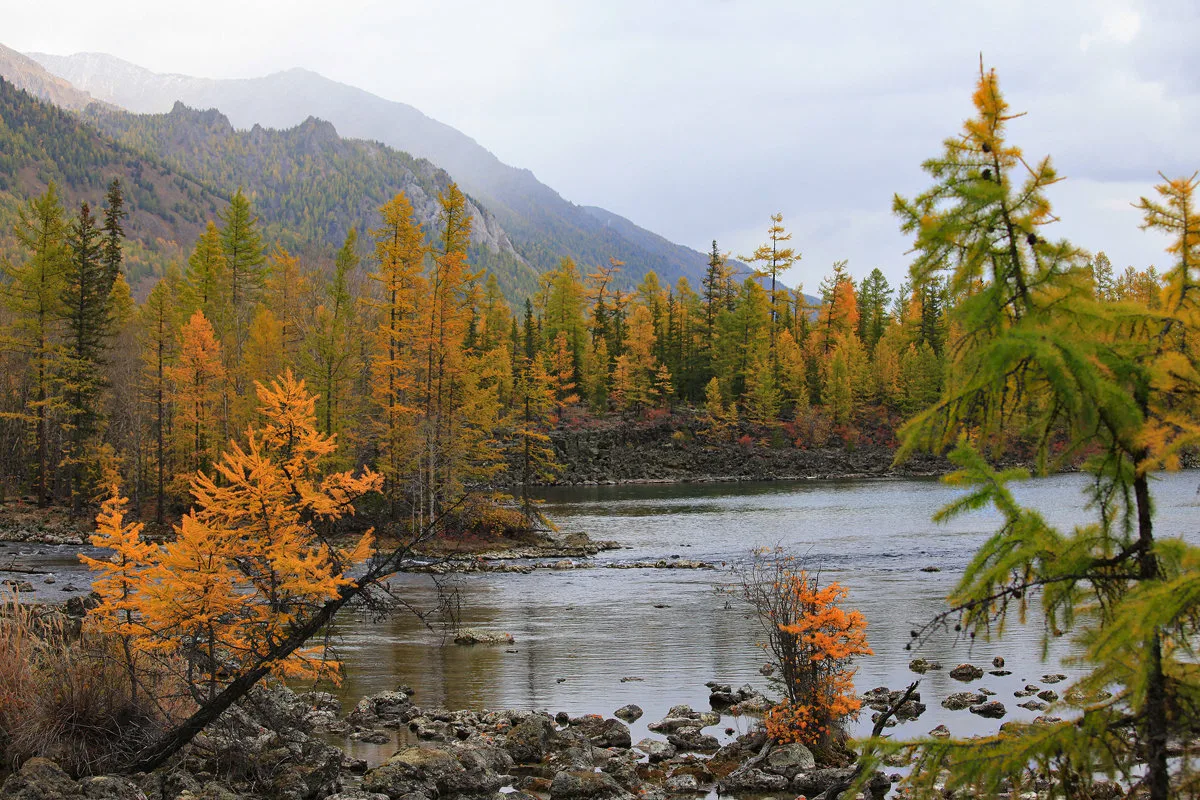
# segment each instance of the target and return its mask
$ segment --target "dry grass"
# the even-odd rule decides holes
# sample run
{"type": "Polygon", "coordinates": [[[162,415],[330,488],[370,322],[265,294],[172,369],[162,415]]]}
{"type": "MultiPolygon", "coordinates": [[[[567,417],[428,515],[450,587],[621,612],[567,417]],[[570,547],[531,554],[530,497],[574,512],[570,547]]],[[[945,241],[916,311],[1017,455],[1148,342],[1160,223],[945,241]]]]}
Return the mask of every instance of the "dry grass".
{"type": "Polygon", "coordinates": [[[138,693],[131,693],[129,675],[117,641],[93,634],[79,635],[77,623],[55,610],[21,604],[11,597],[0,605],[0,756],[12,767],[34,756],[46,756],[75,776],[97,773],[139,750],[159,731],[168,714],[155,700],[154,687],[141,687],[138,693]]]}

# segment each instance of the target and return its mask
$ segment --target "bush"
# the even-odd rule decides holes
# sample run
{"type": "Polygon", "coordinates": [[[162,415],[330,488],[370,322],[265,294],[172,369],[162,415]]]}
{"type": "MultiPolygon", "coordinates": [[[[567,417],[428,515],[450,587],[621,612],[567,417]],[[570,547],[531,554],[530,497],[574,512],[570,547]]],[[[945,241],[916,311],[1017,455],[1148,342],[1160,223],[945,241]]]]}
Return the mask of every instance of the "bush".
{"type": "Polygon", "coordinates": [[[801,568],[795,558],[778,549],[755,551],[750,567],[742,573],[741,597],[752,606],[767,636],[766,649],[771,653],[777,668],[775,681],[786,696],[766,716],[767,733],[778,742],[797,742],[830,750],[845,741],[844,719],[855,717],[861,705],[854,693],[852,662],[856,656],[872,654],[865,637],[866,622],[860,612],[843,610],[840,606],[848,591],[835,582],[822,587],[818,577],[801,568]]]}
{"type": "Polygon", "coordinates": [[[123,659],[116,637],[74,631],[72,621],[56,611],[22,605],[12,598],[0,610],[0,749],[7,764],[15,766],[36,755],[53,759],[74,776],[96,773],[123,756],[130,755],[149,742],[165,721],[164,705],[150,699],[162,693],[163,686],[148,687],[132,700],[123,659]]]}

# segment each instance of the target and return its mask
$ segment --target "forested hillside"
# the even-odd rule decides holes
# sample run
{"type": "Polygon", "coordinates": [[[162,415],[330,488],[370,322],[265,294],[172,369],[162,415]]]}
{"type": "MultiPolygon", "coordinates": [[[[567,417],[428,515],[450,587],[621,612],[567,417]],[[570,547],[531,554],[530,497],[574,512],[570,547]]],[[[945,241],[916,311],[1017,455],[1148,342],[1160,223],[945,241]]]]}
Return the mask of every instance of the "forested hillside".
{"type": "Polygon", "coordinates": [[[18,208],[27,197],[39,195],[54,181],[65,206],[76,210],[82,201],[98,204],[109,181],[117,177],[124,187],[128,212],[126,256],[127,270],[131,284],[161,271],[169,261],[180,262],[207,222],[225,206],[225,201],[205,185],[144,154],[111,141],[75,115],[37,100],[0,78],[0,253],[17,258],[13,233],[18,208]]]}
{"type": "MultiPolygon", "coordinates": [[[[428,226],[436,217],[436,196],[447,188],[452,178],[430,162],[373,142],[341,138],[331,124],[311,117],[292,129],[278,130],[256,126],[247,131],[236,131],[225,116],[216,110],[196,111],[178,102],[169,114],[134,114],[94,105],[84,117],[131,150],[156,154],[176,170],[193,176],[228,197],[241,186],[254,201],[266,237],[297,253],[330,255],[353,228],[364,231],[379,224],[378,208],[398,192],[404,192],[411,200],[417,219],[428,226]]],[[[537,289],[536,274],[514,249],[507,235],[487,209],[468,198],[468,209],[473,218],[473,233],[469,252],[472,262],[496,275],[502,289],[509,298],[523,297],[537,289]]]]}

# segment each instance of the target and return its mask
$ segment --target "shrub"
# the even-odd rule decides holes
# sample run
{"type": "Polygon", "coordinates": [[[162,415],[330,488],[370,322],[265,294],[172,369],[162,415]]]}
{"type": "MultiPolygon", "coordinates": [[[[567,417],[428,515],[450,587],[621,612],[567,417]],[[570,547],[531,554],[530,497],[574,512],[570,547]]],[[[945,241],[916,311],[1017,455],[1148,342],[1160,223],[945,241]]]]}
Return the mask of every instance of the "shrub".
{"type": "Polygon", "coordinates": [[[750,567],[742,574],[741,596],[753,607],[767,637],[766,646],[778,667],[776,681],[786,697],[766,715],[767,733],[778,742],[796,742],[825,748],[843,743],[846,737],[843,721],[856,715],[861,705],[854,693],[852,662],[856,656],[872,654],[865,637],[866,622],[861,613],[840,608],[848,590],[834,582],[822,587],[818,577],[801,568],[794,558],[778,549],[756,551],[750,567]]]}

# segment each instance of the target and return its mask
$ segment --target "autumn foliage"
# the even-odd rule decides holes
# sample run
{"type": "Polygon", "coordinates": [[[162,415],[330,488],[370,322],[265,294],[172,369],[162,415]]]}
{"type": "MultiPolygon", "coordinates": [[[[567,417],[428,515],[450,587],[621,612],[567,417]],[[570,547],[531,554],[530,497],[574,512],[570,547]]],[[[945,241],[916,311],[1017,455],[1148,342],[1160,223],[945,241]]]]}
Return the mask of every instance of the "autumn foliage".
{"type": "Polygon", "coordinates": [[[777,743],[798,742],[808,745],[826,745],[844,740],[843,720],[856,716],[861,704],[854,694],[854,657],[872,654],[865,635],[866,621],[861,612],[841,608],[848,591],[836,582],[822,586],[819,577],[800,567],[794,558],[778,550],[756,552],[752,566],[743,574],[742,596],[753,606],[768,638],[765,646],[771,653],[778,671],[778,682],[786,696],[766,714],[766,731],[777,743]]]}

